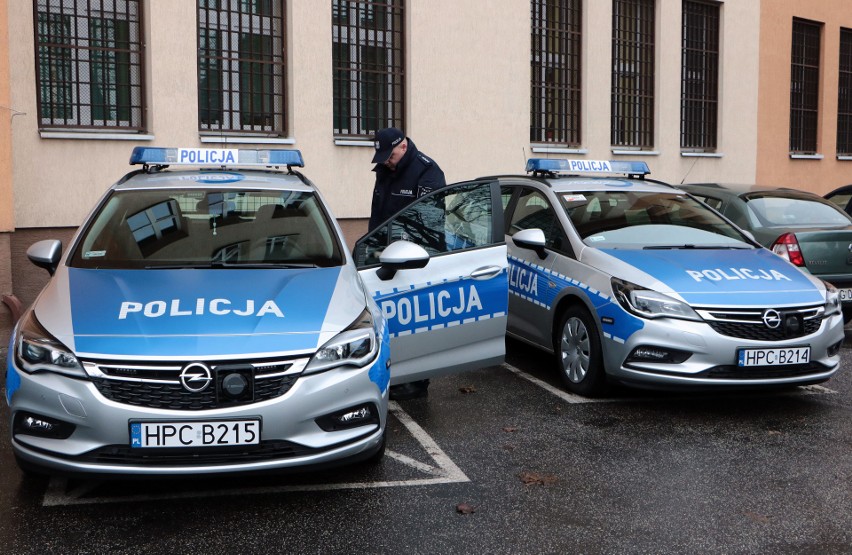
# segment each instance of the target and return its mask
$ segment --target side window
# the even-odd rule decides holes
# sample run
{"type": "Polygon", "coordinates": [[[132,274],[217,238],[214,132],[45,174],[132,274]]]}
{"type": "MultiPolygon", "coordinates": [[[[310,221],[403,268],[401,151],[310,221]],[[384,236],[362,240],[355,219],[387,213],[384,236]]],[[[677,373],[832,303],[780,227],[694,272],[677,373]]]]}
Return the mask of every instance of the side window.
{"type": "Polygon", "coordinates": [[[533,189],[524,189],[520,194],[509,224],[508,234],[513,235],[517,232],[525,229],[538,228],[544,232],[547,248],[564,252],[568,246],[568,242],[553,208],[543,194],[533,189]]]}
{"type": "Polygon", "coordinates": [[[420,245],[432,256],[491,244],[493,219],[490,183],[474,182],[446,187],[419,199],[385,225],[377,229],[370,235],[358,241],[354,254],[356,265],[360,267],[379,263],[379,257],[383,249],[393,241],[404,240],[420,245]]]}
{"type": "Polygon", "coordinates": [[[695,195],[698,199],[706,204],[712,208],[720,212],[722,211],[722,201],[716,198],[699,195],[695,195]]]}

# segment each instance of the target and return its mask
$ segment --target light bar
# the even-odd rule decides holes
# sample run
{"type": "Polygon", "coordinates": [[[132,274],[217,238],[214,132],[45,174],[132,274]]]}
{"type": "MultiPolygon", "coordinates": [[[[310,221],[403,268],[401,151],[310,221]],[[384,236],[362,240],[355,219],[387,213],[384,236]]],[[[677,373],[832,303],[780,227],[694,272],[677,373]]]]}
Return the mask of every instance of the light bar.
{"type": "Polygon", "coordinates": [[[144,164],[149,165],[181,165],[227,167],[246,166],[268,167],[273,166],[289,166],[304,167],[304,162],[300,150],[272,149],[268,150],[236,149],[184,148],[135,147],[130,158],[130,165],[144,164]]]}
{"type": "Polygon", "coordinates": [[[525,172],[577,173],[595,173],[641,175],[649,175],[650,171],[645,161],[626,161],[616,160],[612,161],[590,160],[555,159],[531,158],[527,162],[525,172]]]}

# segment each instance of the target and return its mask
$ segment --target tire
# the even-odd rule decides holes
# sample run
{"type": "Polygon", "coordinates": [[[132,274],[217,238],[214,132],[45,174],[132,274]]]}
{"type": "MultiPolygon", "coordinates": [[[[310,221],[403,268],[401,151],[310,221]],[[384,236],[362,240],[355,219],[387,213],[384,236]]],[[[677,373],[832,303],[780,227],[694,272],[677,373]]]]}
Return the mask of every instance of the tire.
{"type": "Polygon", "coordinates": [[[383,460],[385,454],[387,442],[387,434],[388,436],[387,425],[383,433],[381,440],[381,444],[377,451],[368,457],[365,461],[368,466],[377,465],[383,460]]]}
{"type": "Polygon", "coordinates": [[[589,397],[599,396],[606,392],[608,385],[602,359],[602,352],[600,336],[595,321],[585,308],[576,305],[568,307],[562,315],[554,334],[554,348],[557,369],[566,387],[570,392],[589,397]]]}

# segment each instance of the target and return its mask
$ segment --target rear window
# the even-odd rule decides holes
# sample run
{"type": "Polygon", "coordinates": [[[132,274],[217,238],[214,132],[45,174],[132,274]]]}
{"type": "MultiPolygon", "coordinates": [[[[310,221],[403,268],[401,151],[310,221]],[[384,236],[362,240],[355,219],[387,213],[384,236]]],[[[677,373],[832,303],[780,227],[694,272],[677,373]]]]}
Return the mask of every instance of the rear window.
{"type": "Polygon", "coordinates": [[[255,265],[335,266],[342,264],[341,250],[337,236],[316,196],[311,192],[252,190],[183,190],[116,191],[106,199],[83,233],[70,260],[71,267],[124,269],[178,267],[221,267],[255,265]]]}
{"type": "Polygon", "coordinates": [[[801,227],[850,226],[852,222],[845,213],[829,202],[818,199],[769,195],[751,195],[745,198],[751,222],[754,227],[801,227]]]}
{"type": "Polygon", "coordinates": [[[738,230],[707,207],[686,195],[674,193],[647,192],[594,191],[563,193],[559,194],[563,207],[574,226],[586,244],[599,248],[637,248],[688,244],[698,246],[730,246],[747,247],[751,246],[738,230]]]}

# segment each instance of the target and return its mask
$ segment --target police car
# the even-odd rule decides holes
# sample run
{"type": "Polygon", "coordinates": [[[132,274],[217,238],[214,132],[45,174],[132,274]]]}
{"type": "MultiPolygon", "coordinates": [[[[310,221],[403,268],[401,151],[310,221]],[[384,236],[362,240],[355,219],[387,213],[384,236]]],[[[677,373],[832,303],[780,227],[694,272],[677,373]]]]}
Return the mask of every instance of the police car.
{"type": "Polygon", "coordinates": [[[485,203],[477,222],[500,233],[482,238],[479,248],[430,253],[405,239],[386,246],[376,261],[359,272],[344,246],[341,231],[317,188],[294,168],[304,166],[299,151],[137,147],[129,162],[142,168],[128,174],[110,188],[64,251],[59,241],[41,241],[28,250],[29,258],[53,276],[32,307],[19,320],[11,337],[6,378],[12,448],[21,468],[39,473],[138,475],[197,474],[272,470],[379,459],[384,451],[389,385],[500,362],[503,356],[508,296],[507,255],[500,225],[492,225],[490,209],[499,205],[499,191],[488,186],[446,189],[440,202],[463,203],[467,209],[485,203]]]}
{"type": "MultiPolygon", "coordinates": [[[[604,392],[611,381],[652,388],[732,388],[802,385],[826,381],[837,371],[844,324],[836,288],[800,270],[761,246],[722,216],[682,191],[646,178],[649,172],[645,162],[532,159],[527,163],[527,175],[484,178],[479,181],[500,189],[510,266],[508,335],[556,354],[557,368],[569,391],[591,396],[604,392]]],[[[417,229],[417,205],[356,245],[355,257],[364,264],[384,245],[417,229]]],[[[459,233],[438,239],[468,246],[476,222],[464,214],[458,215],[459,233]]]]}

